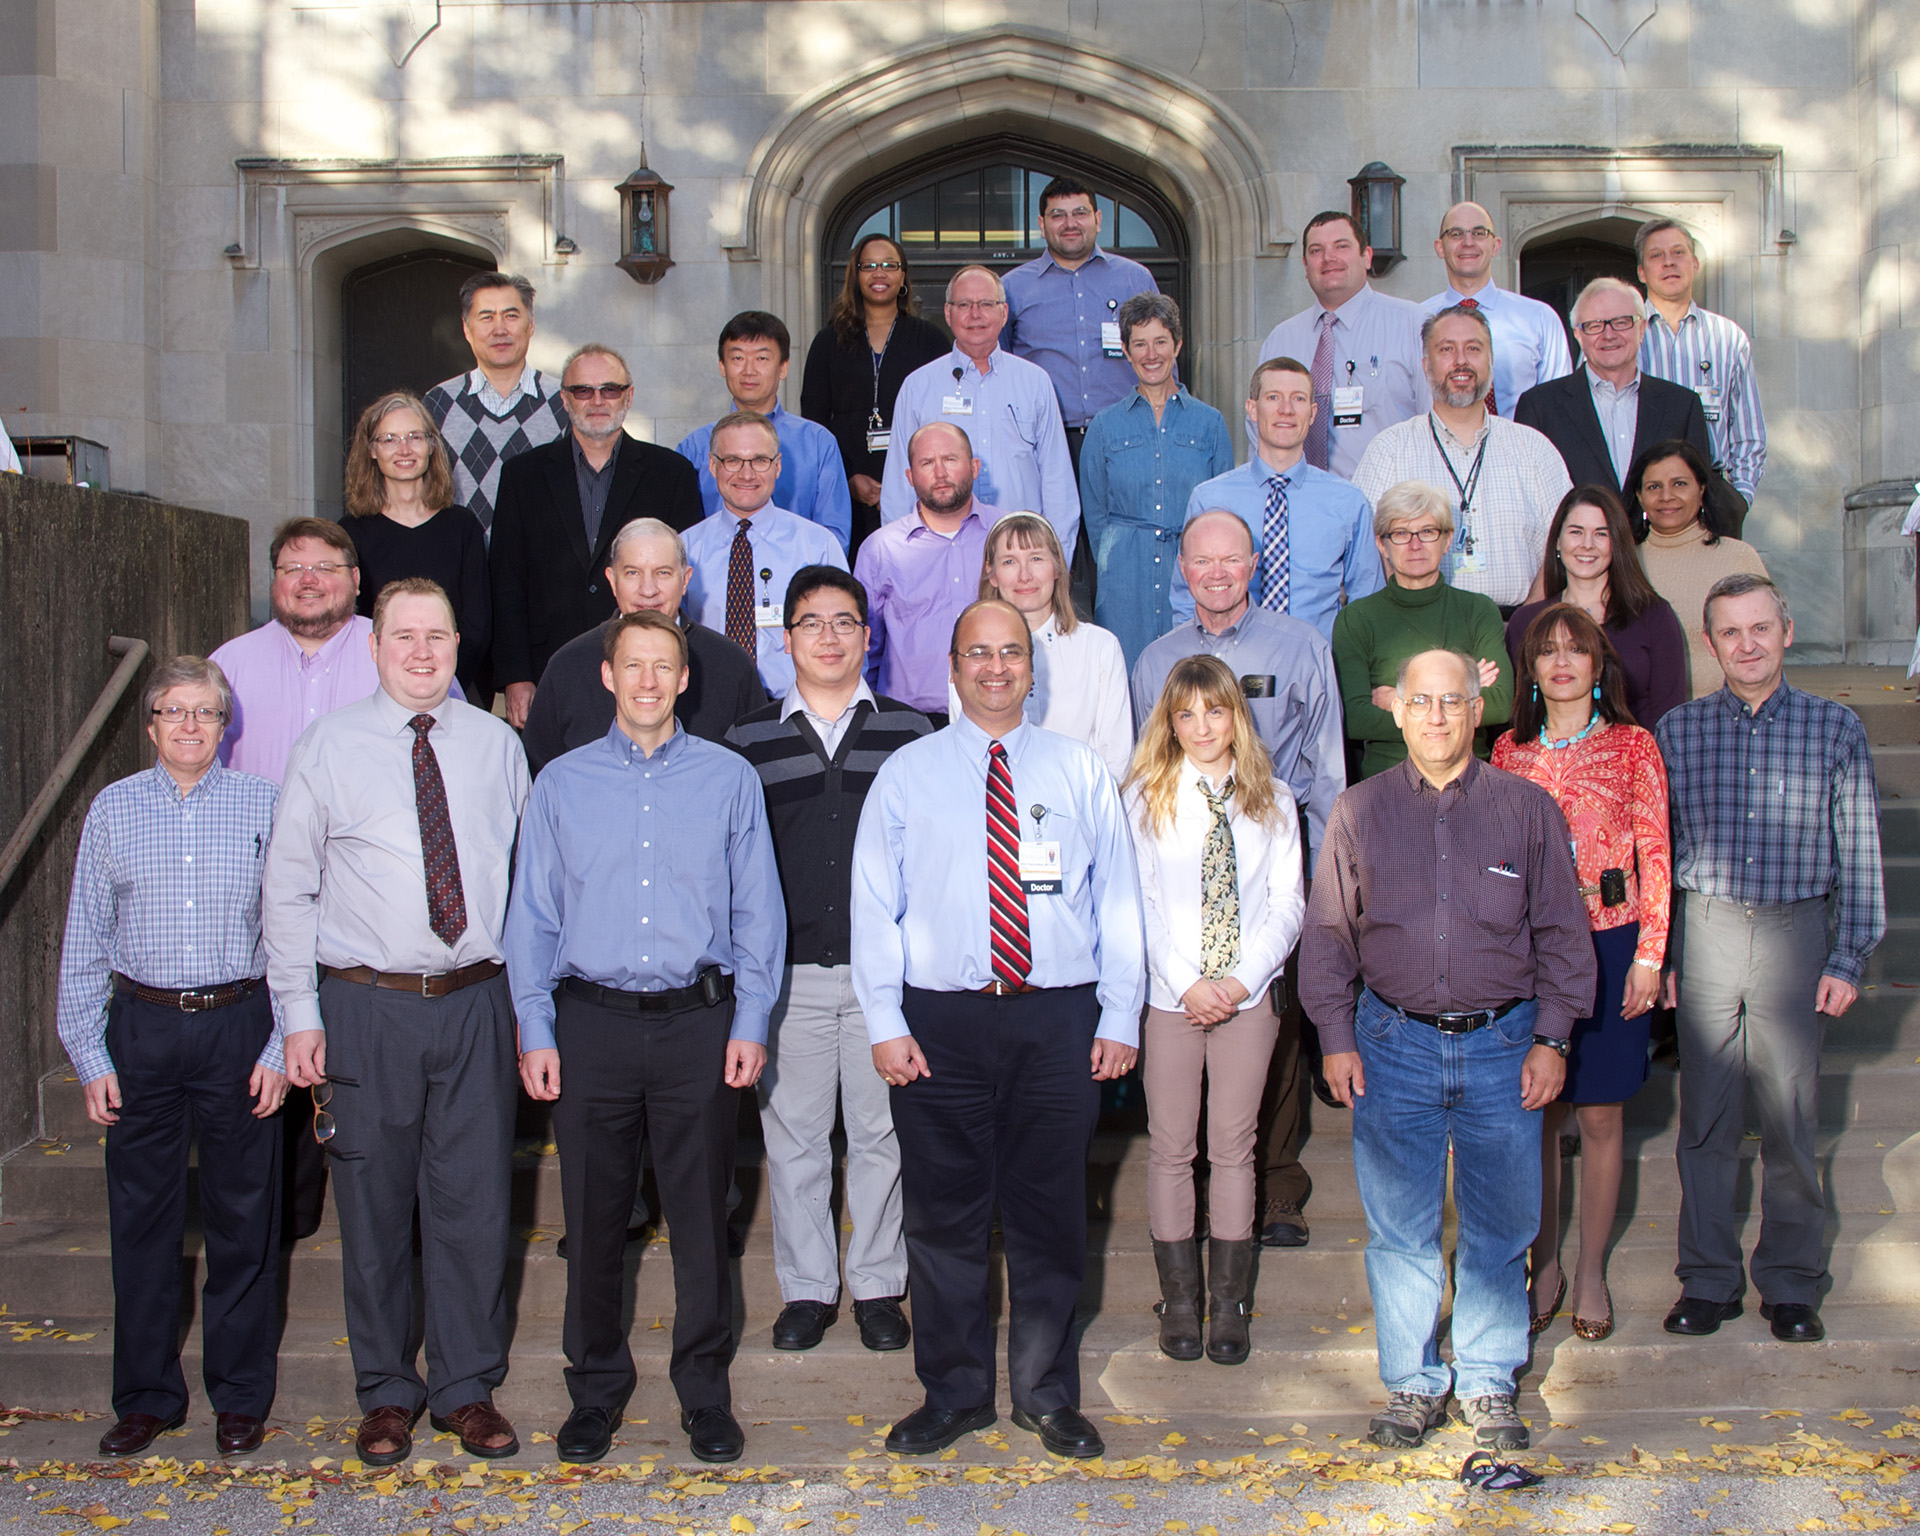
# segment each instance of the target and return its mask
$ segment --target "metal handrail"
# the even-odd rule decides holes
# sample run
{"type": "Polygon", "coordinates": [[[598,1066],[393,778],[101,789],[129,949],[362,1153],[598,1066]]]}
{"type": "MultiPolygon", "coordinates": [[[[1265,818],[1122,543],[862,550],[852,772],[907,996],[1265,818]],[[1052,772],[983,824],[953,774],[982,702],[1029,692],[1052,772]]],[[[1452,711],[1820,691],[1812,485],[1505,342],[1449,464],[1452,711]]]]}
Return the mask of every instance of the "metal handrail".
{"type": "Polygon", "coordinates": [[[66,787],[98,737],[150,650],[145,641],[110,635],[107,650],[121,659],[85,718],[0,854],[0,890],[4,890],[47,821],[66,787]]]}

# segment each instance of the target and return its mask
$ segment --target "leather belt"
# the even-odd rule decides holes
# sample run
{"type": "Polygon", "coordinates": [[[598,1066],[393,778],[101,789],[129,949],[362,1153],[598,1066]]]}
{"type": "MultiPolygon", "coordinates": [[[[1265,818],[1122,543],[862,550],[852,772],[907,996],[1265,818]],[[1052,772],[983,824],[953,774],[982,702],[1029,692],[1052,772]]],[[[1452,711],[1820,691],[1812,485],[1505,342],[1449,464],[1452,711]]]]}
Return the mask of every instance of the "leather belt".
{"type": "Polygon", "coordinates": [[[504,968],[501,963],[488,961],[442,973],[412,974],[379,972],[367,966],[345,967],[320,966],[321,979],[332,978],[382,989],[406,992],[428,998],[443,997],[501,974],[504,968]]]}
{"type": "Polygon", "coordinates": [[[176,990],[149,987],[119,973],[113,973],[116,984],[142,1001],[186,1012],[208,1011],[229,1006],[247,997],[264,984],[265,977],[255,977],[209,987],[176,990]]]}
{"type": "Polygon", "coordinates": [[[1013,984],[997,979],[978,989],[979,994],[999,996],[1026,994],[1041,990],[1028,983],[1013,984]]]}
{"type": "Polygon", "coordinates": [[[1402,1008],[1397,1010],[1409,1019],[1427,1025],[1447,1034],[1464,1034],[1473,1032],[1505,1016],[1523,1003],[1526,999],[1515,999],[1493,1008],[1462,1012],[1424,1013],[1402,1008]]]}
{"type": "Polygon", "coordinates": [[[572,976],[565,977],[560,985],[568,994],[603,1007],[637,1013],[668,1013],[698,1006],[712,1006],[734,997],[734,976],[711,967],[687,987],[660,991],[636,992],[606,987],[572,976]]]}

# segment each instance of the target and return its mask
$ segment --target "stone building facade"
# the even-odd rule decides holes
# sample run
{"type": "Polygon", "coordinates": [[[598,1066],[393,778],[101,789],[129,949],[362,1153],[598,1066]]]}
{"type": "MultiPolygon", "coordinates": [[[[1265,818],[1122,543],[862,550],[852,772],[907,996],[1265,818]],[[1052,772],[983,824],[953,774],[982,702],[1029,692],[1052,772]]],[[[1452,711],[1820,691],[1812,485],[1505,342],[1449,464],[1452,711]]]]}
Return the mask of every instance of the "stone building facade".
{"type": "Polygon", "coordinates": [[[1402,175],[1403,260],[1378,283],[1416,300],[1444,286],[1431,243],[1445,207],[1466,195],[1489,207],[1505,246],[1495,270],[1503,286],[1605,258],[1650,213],[1676,214],[1698,233],[1708,257],[1701,298],[1753,334],[1772,452],[1748,533],[1793,595],[1804,659],[1904,660],[1912,643],[1914,570],[1897,495],[1865,489],[1920,470],[1919,0],[538,0],[0,0],[0,409],[11,434],[74,433],[110,446],[114,485],[243,516],[255,527],[256,608],[263,598],[264,530],[291,512],[337,509],[356,281],[425,254],[528,273],[540,290],[534,361],[550,367],[581,340],[607,340],[636,362],[635,429],[668,444],[725,406],[712,356],[718,324],[738,308],[765,307],[786,317],[800,354],[822,318],[834,261],[864,208],[919,210],[945,172],[1069,163],[1106,179],[1187,303],[1195,390],[1231,413],[1265,331],[1310,300],[1296,252],[1297,232],[1317,209],[1348,206],[1350,177],[1374,160],[1402,175]],[[619,184],[644,157],[671,192],[671,271],[643,286],[619,269],[619,184]]]}

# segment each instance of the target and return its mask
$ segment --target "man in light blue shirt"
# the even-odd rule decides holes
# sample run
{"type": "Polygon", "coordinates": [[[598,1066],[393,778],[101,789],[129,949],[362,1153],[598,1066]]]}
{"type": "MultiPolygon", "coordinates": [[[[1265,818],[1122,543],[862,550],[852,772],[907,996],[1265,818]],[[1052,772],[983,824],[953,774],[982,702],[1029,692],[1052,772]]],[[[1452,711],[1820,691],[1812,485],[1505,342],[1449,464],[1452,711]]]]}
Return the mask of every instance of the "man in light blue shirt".
{"type": "Polygon", "coordinates": [[[1014,1421],[1059,1456],[1100,1456],[1101,1436],[1078,1410],[1080,1386],[1074,1312],[1085,1260],[1085,1168],[1103,1081],[1123,1075],[1135,1061],[1144,988],[1144,912],[1125,814],[1108,770],[1088,746],[1027,724],[1023,708],[1032,684],[1032,642],[1024,618],[1010,604],[991,598],[968,607],[954,628],[950,668],[962,711],[947,728],[902,747],[880,767],[862,813],[853,859],[852,969],[877,1069],[888,1083],[901,1155],[916,1368],[927,1402],[892,1427],[888,1451],[925,1456],[996,1420],[988,1248],[997,1203],[1008,1266],[1008,1361],[1014,1421]]]}
{"type": "MultiPolygon", "coordinates": [[[[731,318],[721,332],[718,345],[720,370],[735,412],[749,411],[765,416],[774,426],[781,446],[781,468],[771,496],[778,505],[833,532],[845,551],[851,536],[851,497],[841,454],[834,436],[821,425],[783,410],[777,396],[789,370],[791,344],[788,329],[778,317],[764,311],[745,311],[731,318]]],[[[676,447],[699,471],[703,502],[710,515],[723,505],[720,489],[709,464],[713,425],[691,431],[676,447]]]]}
{"type": "Polygon", "coordinates": [[[1492,219],[1478,203],[1462,202],[1447,211],[1434,247],[1449,272],[1449,287],[1420,306],[1426,316],[1457,305],[1477,311],[1485,317],[1492,337],[1492,379],[1486,403],[1489,410],[1510,420],[1520,395],[1538,383],[1567,374],[1573,368],[1566,329],[1558,315],[1545,303],[1501,289],[1491,278],[1492,262],[1504,244],[1491,227],[1492,219]]]}
{"type": "MultiPolygon", "coordinates": [[[[1320,407],[1314,403],[1309,372],[1298,361],[1283,357],[1260,363],[1251,379],[1244,413],[1256,445],[1248,463],[1201,483],[1190,496],[1185,516],[1188,523],[1206,511],[1232,511],[1253,534],[1255,553],[1252,599],[1256,607],[1306,620],[1330,642],[1333,621],[1343,603],[1377,592],[1385,582],[1371,532],[1372,508],[1366,496],[1345,479],[1307,464],[1302,450],[1320,407]]],[[[1175,573],[1169,600],[1177,624],[1192,619],[1196,605],[1183,573],[1175,573]]]]}
{"type": "Polygon", "coordinates": [[[608,625],[602,681],[615,696],[616,720],[604,739],[562,755],[540,775],[524,820],[504,941],[520,1035],[520,1076],[531,1097],[552,1102],[570,1254],[563,1342],[573,1411],[555,1437],[561,1460],[590,1463],[604,1456],[637,1378],[622,1315],[625,1236],[643,1134],[651,1141],[664,1216],[672,1228],[676,1303],[670,1372],[695,1457],[708,1461],[737,1460],[745,1442],[730,1409],[728,1366],[734,1347],[724,1194],[732,1173],[738,1090],[754,1085],[765,1063],[769,1014],[779,993],[786,942],[785,912],[759,779],[741,756],[679,730],[672,706],[688,682],[686,638],[669,616],[642,609],[608,625]]]}
{"type": "MultiPolygon", "coordinates": [[[[944,316],[956,339],[953,352],[907,376],[896,400],[892,424],[893,440],[904,445],[927,422],[947,419],[965,430],[981,468],[974,487],[975,500],[1004,512],[1024,510],[1044,515],[1059,536],[1063,549],[1073,549],[1080,522],[1079,497],[1053,382],[1044,368],[1001,350],[997,344],[1007,303],[1000,279],[984,267],[967,267],[949,282],[944,316]]],[[[912,514],[918,504],[904,453],[890,453],[882,485],[881,518],[887,523],[912,514]]]]}
{"type": "Polygon", "coordinates": [[[768,696],[781,699],[794,683],[793,665],[784,645],[784,597],[788,581],[798,570],[816,563],[848,568],[843,545],[831,532],[773,504],[772,495],[781,464],[779,437],[771,420],[751,412],[735,412],[714,424],[708,458],[709,470],[721,489],[721,506],[684,535],[691,576],[683,606],[689,618],[721,633],[755,657],[768,696]]]}

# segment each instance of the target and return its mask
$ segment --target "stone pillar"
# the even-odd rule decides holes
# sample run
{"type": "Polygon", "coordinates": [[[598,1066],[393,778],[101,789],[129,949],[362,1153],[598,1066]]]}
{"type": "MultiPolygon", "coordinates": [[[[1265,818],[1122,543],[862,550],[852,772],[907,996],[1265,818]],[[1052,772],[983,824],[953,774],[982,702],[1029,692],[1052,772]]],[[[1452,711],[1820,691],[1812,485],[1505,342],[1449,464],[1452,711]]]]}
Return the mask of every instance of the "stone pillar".
{"type": "Polygon", "coordinates": [[[1914,444],[1920,437],[1920,265],[1920,201],[1912,192],[1920,164],[1920,0],[1871,0],[1860,9],[1860,160],[1861,170],[1863,479],[1912,479],[1915,467],[1914,444]]]}

